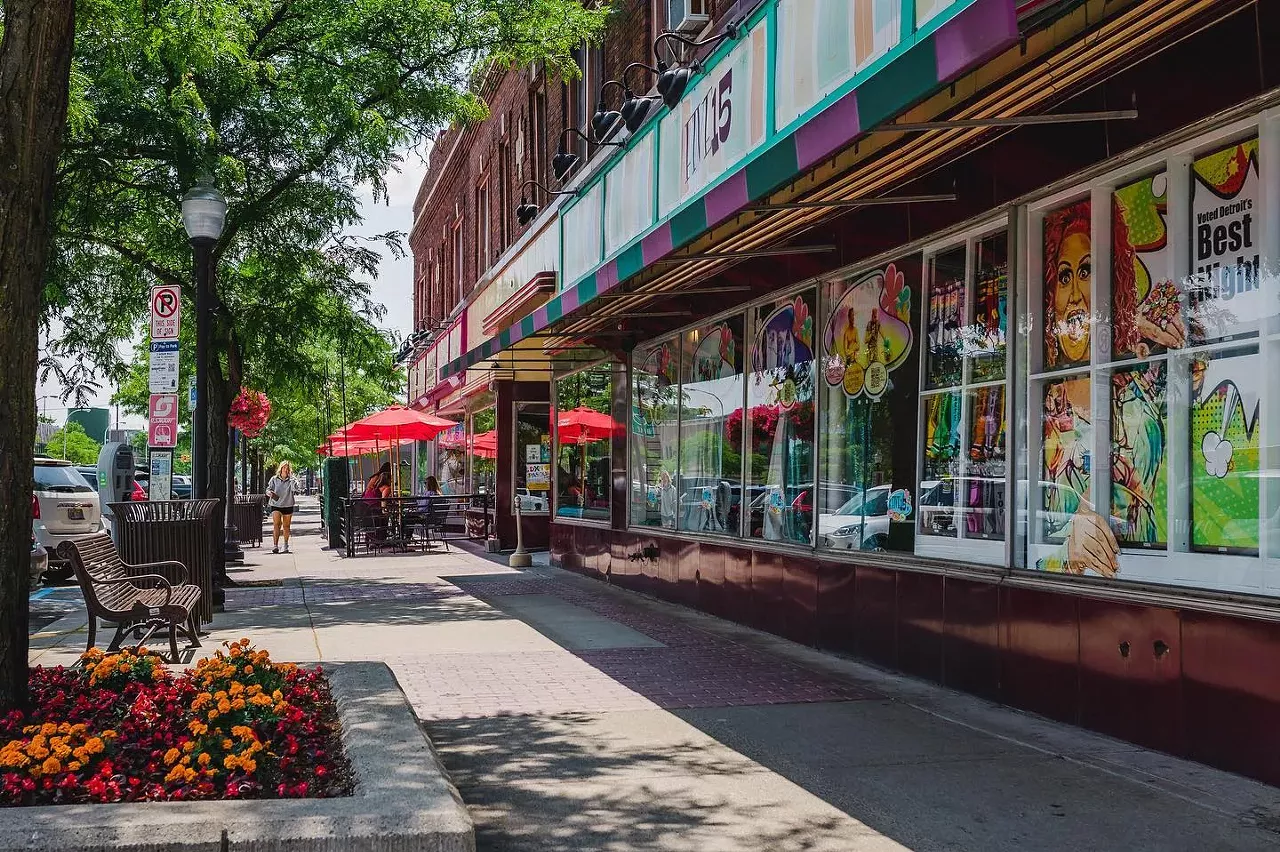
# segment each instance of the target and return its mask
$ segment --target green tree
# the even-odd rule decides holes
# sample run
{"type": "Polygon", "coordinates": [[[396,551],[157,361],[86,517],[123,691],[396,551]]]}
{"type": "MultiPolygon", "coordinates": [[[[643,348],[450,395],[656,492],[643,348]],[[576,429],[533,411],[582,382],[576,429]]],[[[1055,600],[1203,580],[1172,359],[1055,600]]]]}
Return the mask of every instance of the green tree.
{"type": "MultiPolygon", "coordinates": [[[[115,341],[130,337],[146,307],[147,288],[157,281],[181,286],[190,311],[189,252],[179,215],[182,192],[208,175],[231,201],[226,227],[213,252],[217,263],[213,354],[209,376],[210,435],[209,478],[215,496],[222,492],[226,464],[226,410],[240,385],[269,389],[285,375],[300,387],[317,388],[315,369],[300,356],[314,340],[366,342],[381,309],[370,303],[366,279],[376,273],[378,254],[369,241],[343,235],[359,218],[359,188],[371,185],[376,199],[387,199],[383,175],[399,163],[398,153],[446,124],[483,118],[485,103],[469,86],[486,67],[543,63],[550,73],[576,74],[570,51],[598,33],[608,9],[585,7],[579,0],[251,0],[99,0],[80,29],[76,60],[82,83],[73,92],[77,113],[86,116],[68,141],[60,172],[57,250],[48,277],[47,298],[66,328],[44,365],[81,396],[93,391],[101,376],[124,381],[130,369],[115,350],[115,341]]],[[[387,233],[372,240],[400,252],[400,233],[387,233]]]]}
{"type": "Polygon", "coordinates": [[[35,381],[42,284],[50,242],[50,223],[53,217],[55,174],[64,133],[75,26],[75,0],[4,0],[0,8],[0,290],[0,406],[0,492],[8,498],[0,502],[0,713],[27,704],[28,638],[27,627],[31,506],[28,500],[14,498],[30,489],[36,418],[35,381]]]}
{"type": "Polygon", "coordinates": [[[69,460],[78,465],[96,465],[101,445],[89,437],[80,423],[70,422],[51,436],[46,446],[46,454],[52,458],[69,460]]]}

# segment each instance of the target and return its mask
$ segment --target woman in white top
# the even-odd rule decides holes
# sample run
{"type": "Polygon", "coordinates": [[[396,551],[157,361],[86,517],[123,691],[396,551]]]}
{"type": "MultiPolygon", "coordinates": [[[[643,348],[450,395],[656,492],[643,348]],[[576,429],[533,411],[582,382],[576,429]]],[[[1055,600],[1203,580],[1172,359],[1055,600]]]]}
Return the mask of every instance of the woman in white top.
{"type": "Polygon", "coordinates": [[[280,553],[279,543],[282,536],[284,541],[283,552],[289,553],[290,526],[295,504],[294,482],[292,478],[291,464],[287,461],[282,461],[267,487],[267,494],[272,511],[273,529],[273,553],[280,553]]]}

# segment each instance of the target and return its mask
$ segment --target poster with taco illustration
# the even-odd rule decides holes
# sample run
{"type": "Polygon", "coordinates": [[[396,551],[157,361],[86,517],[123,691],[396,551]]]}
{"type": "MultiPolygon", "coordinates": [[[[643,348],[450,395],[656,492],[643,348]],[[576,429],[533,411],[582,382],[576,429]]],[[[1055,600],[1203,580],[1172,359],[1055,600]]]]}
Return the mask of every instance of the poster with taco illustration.
{"type": "Polygon", "coordinates": [[[1167,228],[1167,174],[1164,170],[1118,188],[1112,193],[1112,345],[1114,359],[1143,358],[1184,346],[1186,336],[1182,313],[1180,287],[1172,281],[1167,228]]]}
{"type": "Polygon", "coordinates": [[[912,291],[899,267],[891,262],[886,268],[865,275],[846,291],[832,308],[826,329],[824,374],[827,385],[840,386],[849,398],[865,397],[872,400],[881,398],[891,385],[890,374],[904,363],[911,351],[913,339],[910,321],[912,291]]]}

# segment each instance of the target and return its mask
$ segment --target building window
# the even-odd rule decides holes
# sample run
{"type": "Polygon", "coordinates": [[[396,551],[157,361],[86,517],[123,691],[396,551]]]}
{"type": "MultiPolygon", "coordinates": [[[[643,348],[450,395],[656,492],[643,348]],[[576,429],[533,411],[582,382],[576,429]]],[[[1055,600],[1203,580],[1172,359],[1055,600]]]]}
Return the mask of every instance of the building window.
{"type": "Polygon", "coordinates": [[[742,495],[742,416],[744,383],[743,368],[743,318],[739,315],[685,333],[681,340],[681,411],[679,432],[680,450],[678,529],[736,536],[740,534],[742,495]]]}
{"type": "Polygon", "coordinates": [[[496,254],[501,254],[512,242],[511,225],[514,206],[512,202],[512,175],[510,161],[510,145],[505,136],[498,146],[497,161],[498,209],[498,242],[496,254]]]}
{"type": "Polygon", "coordinates": [[[1007,221],[926,253],[922,319],[923,367],[921,398],[920,474],[917,486],[917,554],[996,563],[1003,563],[1006,522],[1007,417],[1005,385],[1008,303],[1008,264],[1007,221]]]}
{"type": "Polygon", "coordinates": [[[622,427],[611,416],[615,365],[606,363],[557,379],[555,385],[554,417],[556,445],[556,515],[562,517],[607,520],[611,517],[612,465],[612,438],[622,427]]]}
{"type": "Polygon", "coordinates": [[[1274,290],[1268,295],[1259,235],[1267,232],[1262,194],[1263,173],[1256,130],[1247,128],[1216,138],[1196,140],[1146,161],[1144,170],[1117,173],[1030,208],[1028,215],[1026,304],[1035,316],[1029,333],[1020,328],[1030,354],[1030,373],[1023,402],[1029,416],[1028,467],[1039,479],[1025,494],[1030,521],[1016,529],[1026,548],[1025,567],[1044,571],[1183,585],[1233,592],[1280,594],[1280,586],[1261,567],[1280,552],[1280,491],[1267,455],[1268,414],[1277,407],[1273,374],[1280,357],[1280,334],[1274,290]]]}
{"type": "Polygon", "coordinates": [[[477,279],[487,270],[492,260],[492,256],[490,252],[491,214],[489,195],[489,182],[487,174],[481,178],[475,194],[476,226],[476,243],[475,250],[477,279]]]}
{"type": "MultiPolygon", "coordinates": [[[[529,98],[530,132],[530,159],[532,179],[538,181],[542,186],[547,186],[547,169],[549,160],[546,87],[543,78],[539,77],[538,81],[530,93],[529,98]]],[[[534,204],[545,205],[547,201],[541,189],[532,186],[530,194],[534,204]]]]}
{"type": "Polygon", "coordinates": [[[451,283],[451,291],[448,295],[448,300],[442,315],[447,316],[452,312],[453,308],[463,300],[464,294],[464,260],[465,256],[463,226],[460,218],[453,229],[454,279],[451,283]]]}
{"type": "MultiPolygon", "coordinates": [[[[813,522],[815,472],[816,294],[811,289],[794,296],[758,306],[751,311],[751,372],[746,383],[747,399],[746,416],[735,419],[745,434],[748,482],[747,535],[752,538],[810,544],[813,522]]],[[[730,439],[736,441],[731,420],[730,439]]]]}
{"type": "Polygon", "coordinates": [[[633,360],[632,383],[631,452],[631,522],[636,525],[675,529],[679,502],[676,484],[679,475],[677,462],[680,398],[678,338],[671,338],[635,355],[633,360]]]}
{"type": "Polygon", "coordinates": [[[552,463],[550,418],[549,407],[546,403],[517,403],[515,407],[516,434],[516,448],[514,464],[514,483],[515,493],[523,513],[544,515],[549,513],[552,463]]]}
{"type": "Polygon", "coordinates": [[[917,351],[912,334],[918,315],[918,287],[921,271],[919,255],[912,255],[881,267],[831,281],[825,290],[826,320],[822,333],[822,373],[819,384],[823,395],[817,541],[820,547],[842,550],[891,550],[912,552],[914,545],[913,487],[915,483],[915,441],[903,440],[904,426],[916,422],[917,388],[917,351]]]}

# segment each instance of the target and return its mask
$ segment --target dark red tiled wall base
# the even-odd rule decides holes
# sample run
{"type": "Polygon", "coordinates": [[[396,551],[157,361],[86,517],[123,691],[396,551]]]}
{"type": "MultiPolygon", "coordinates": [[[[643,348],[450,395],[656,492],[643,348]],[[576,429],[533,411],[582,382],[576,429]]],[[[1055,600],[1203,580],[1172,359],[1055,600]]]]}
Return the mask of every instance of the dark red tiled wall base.
{"type": "Polygon", "coordinates": [[[1117,602],[932,573],[786,557],[725,542],[707,543],[591,527],[552,523],[552,559],[557,565],[808,644],[855,655],[874,663],[1122,739],[1280,785],[1280,676],[1272,662],[1280,642],[1280,623],[1117,602]]]}

